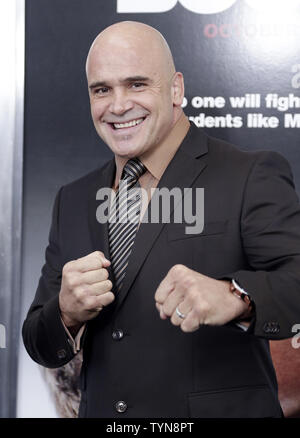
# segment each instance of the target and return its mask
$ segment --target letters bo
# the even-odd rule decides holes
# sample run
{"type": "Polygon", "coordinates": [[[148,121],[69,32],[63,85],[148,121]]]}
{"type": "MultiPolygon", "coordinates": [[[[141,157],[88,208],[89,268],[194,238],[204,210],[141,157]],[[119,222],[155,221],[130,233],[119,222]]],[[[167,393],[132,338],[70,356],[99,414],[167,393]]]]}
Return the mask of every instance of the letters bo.
{"type": "MultiPolygon", "coordinates": [[[[231,7],[238,0],[150,0],[117,0],[117,13],[160,13],[169,11],[174,8],[178,2],[189,11],[200,14],[213,14],[221,12],[231,7]]],[[[276,8],[294,8],[300,6],[300,0],[295,0],[287,2],[284,0],[277,0],[274,2],[270,2],[270,11],[273,6],[273,3],[276,3],[276,8]]],[[[245,3],[254,9],[266,11],[266,2],[259,0],[244,0],[245,3]]]]}

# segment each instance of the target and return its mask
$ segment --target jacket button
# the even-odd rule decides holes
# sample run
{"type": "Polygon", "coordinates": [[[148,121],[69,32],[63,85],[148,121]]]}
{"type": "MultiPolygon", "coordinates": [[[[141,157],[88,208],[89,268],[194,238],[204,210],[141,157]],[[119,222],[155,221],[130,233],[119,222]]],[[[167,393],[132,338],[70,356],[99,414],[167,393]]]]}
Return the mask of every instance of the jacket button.
{"type": "Polygon", "coordinates": [[[66,351],[64,349],[60,349],[62,350],[57,351],[57,355],[59,359],[64,359],[67,355],[66,351]]]}
{"type": "Polygon", "coordinates": [[[115,408],[118,413],[124,413],[127,409],[127,404],[123,401],[119,401],[115,404],[115,408]]]}
{"type": "Polygon", "coordinates": [[[263,331],[268,334],[275,334],[279,333],[280,329],[280,325],[276,322],[266,322],[263,327],[263,331]]]}
{"type": "Polygon", "coordinates": [[[114,330],[112,334],[112,338],[115,340],[121,340],[123,338],[124,334],[124,332],[122,330],[118,329],[119,330],[114,330]]]}

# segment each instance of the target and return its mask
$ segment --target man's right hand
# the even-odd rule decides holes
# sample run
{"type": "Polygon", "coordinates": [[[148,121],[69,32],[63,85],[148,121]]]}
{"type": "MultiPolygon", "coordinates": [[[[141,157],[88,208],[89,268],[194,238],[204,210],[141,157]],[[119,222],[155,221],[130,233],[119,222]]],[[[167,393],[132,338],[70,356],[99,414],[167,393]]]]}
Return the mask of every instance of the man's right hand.
{"type": "Polygon", "coordinates": [[[112,287],[112,283],[108,278],[108,272],[106,268],[110,265],[110,261],[106,259],[102,252],[96,251],[84,257],[69,262],[64,265],[62,273],[62,282],[59,297],[59,305],[63,321],[68,328],[79,327],[86,321],[92,319],[97,316],[102,309],[114,301],[114,295],[111,291],[112,287]]]}

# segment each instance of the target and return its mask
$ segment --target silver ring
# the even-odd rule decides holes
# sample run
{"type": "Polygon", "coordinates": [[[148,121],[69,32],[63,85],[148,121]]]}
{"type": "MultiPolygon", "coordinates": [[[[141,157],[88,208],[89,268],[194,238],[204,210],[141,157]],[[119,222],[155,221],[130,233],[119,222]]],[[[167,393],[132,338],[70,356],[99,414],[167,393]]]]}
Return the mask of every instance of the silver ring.
{"type": "Polygon", "coordinates": [[[178,309],[178,305],[175,310],[177,315],[178,315],[179,318],[183,319],[187,316],[186,315],[179,311],[181,310],[178,309]]]}

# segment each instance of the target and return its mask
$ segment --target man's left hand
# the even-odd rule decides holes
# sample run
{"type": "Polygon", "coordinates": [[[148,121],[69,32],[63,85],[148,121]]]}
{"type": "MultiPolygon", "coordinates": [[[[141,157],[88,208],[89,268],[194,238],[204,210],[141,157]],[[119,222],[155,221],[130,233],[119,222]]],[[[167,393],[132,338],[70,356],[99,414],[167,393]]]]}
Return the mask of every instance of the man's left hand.
{"type": "Polygon", "coordinates": [[[185,332],[192,332],[198,329],[200,325],[223,325],[243,315],[247,309],[247,304],[242,300],[231,293],[229,281],[218,280],[208,277],[190,269],[183,265],[176,265],[171,268],[166,276],[160,284],[155,294],[156,307],[159,312],[162,319],[169,317],[173,325],[179,326],[185,332]]]}

